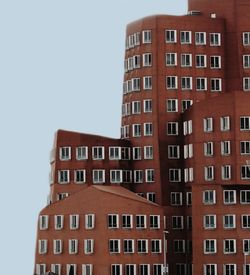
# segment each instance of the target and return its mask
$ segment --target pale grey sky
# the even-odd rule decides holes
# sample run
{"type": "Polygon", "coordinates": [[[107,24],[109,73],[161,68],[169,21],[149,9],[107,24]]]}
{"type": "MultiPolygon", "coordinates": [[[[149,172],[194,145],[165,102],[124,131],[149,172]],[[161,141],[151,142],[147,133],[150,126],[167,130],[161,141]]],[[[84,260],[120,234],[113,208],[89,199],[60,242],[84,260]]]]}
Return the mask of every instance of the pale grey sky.
{"type": "Polygon", "coordinates": [[[37,215],[46,204],[46,197],[49,191],[49,152],[53,142],[54,133],[58,128],[98,134],[119,138],[119,133],[122,93],[123,65],[125,33],[126,24],[132,21],[151,14],[186,14],[187,4],[186,0],[129,0],[125,1],[109,0],[105,1],[97,0],[88,1],[78,0],[69,1],[61,0],[1,0],[0,5],[0,108],[1,133],[0,138],[2,148],[1,153],[1,186],[0,215],[1,219],[0,236],[0,244],[1,274],[16,274],[27,275],[33,273],[37,215]]]}

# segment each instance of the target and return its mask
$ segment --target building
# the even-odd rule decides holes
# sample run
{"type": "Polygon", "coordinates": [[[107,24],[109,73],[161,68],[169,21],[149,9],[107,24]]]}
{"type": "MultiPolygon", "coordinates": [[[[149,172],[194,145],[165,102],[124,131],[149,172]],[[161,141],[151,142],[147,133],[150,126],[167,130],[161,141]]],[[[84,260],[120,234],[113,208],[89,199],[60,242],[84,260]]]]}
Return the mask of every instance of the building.
{"type": "MultiPolygon", "coordinates": [[[[50,205],[41,214],[49,217],[58,214],[56,205],[66,209],[75,196],[85,198],[85,193],[116,189],[128,193],[117,184],[135,193],[135,197],[141,196],[140,203],[152,208],[152,215],[159,216],[161,226],[156,233],[152,230],[147,233],[148,243],[156,237],[161,248],[155,261],[144,263],[149,265],[149,269],[140,269],[141,259],[135,249],[134,262],[126,262],[124,253],[119,254],[119,260],[122,265],[121,269],[112,270],[113,256],[108,253],[106,264],[109,268],[101,274],[122,275],[153,275],[165,273],[169,275],[229,275],[250,274],[250,214],[249,210],[250,198],[250,93],[250,2],[246,0],[189,0],[187,15],[179,16],[157,15],[144,18],[128,25],[126,35],[121,132],[120,140],[59,130],[56,134],[51,160],[51,190],[49,198],[50,205]],[[135,269],[126,269],[126,264],[135,264],[135,269]],[[163,269],[165,256],[167,260],[167,270],[163,269]],[[167,237],[167,252],[163,249],[167,237]]],[[[71,262],[66,262],[67,256],[59,257],[57,262],[66,266],[74,263],[94,265],[95,253],[92,262],[78,262],[81,256],[75,255],[71,262]]],[[[38,249],[40,240],[54,240],[54,229],[49,228],[45,231],[38,230],[38,249]]],[[[37,249],[36,264],[51,264],[54,259],[50,253],[40,255],[37,249]]],[[[140,214],[135,206],[128,204],[118,215],[129,214],[135,216],[140,214]]],[[[99,274],[93,266],[93,272],[75,270],[75,274],[99,274]]],[[[84,205],[75,210],[77,214],[87,213],[88,208],[84,205]]],[[[134,242],[145,235],[143,230],[140,237],[135,231],[130,237],[134,242]]],[[[100,235],[107,224],[107,218],[101,227],[100,235]]],[[[122,231],[119,238],[123,240],[122,231]]],[[[60,273],[68,275],[69,271],[60,273]]],[[[69,235],[65,234],[65,242],[69,235]]],[[[107,212],[112,210],[107,206],[107,212]]]]}

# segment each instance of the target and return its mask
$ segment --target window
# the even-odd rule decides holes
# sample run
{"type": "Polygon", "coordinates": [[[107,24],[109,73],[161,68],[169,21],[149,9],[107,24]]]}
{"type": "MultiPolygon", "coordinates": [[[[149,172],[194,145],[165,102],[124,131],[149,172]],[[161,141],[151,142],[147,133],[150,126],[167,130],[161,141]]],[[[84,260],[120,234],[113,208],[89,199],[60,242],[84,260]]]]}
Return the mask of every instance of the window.
{"type": "Polygon", "coordinates": [[[243,45],[246,46],[250,45],[250,32],[243,32],[243,37],[242,35],[243,41],[243,45]]]}
{"type": "Polygon", "coordinates": [[[162,275],[163,265],[161,264],[154,264],[153,267],[153,275],[162,275]]]}
{"type": "Polygon", "coordinates": [[[221,56],[211,56],[210,59],[210,65],[211,69],[220,69],[221,67],[221,56]]]}
{"type": "Polygon", "coordinates": [[[183,152],[184,158],[185,159],[194,157],[193,156],[193,144],[186,144],[185,143],[183,152]]]}
{"type": "Polygon", "coordinates": [[[117,147],[109,147],[109,159],[112,160],[120,160],[121,158],[121,147],[115,146],[117,147]]]}
{"type": "Polygon", "coordinates": [[[181,67],[191,67],[192,65],[192,54],[181,54],[181,67]]]}
{"type": "Polygon", "coordinates": [[[192,106],[193,102],[192,100],[182,100],[181,102],[182,108],[182,112],[185,112],[188,108],[192,106]]]}
{"type": "Polygon", "coordinates": [[[205,240],[204,241],[204,254],[213,254],[217,252],[217,243],[215,239],[207,239],[205,240]]]}
{"type": "Polygon", "coordinates": [[[143,101],[144,107],[144,113],[147,113],[152,112],[152,100],[151,99],[147,99],[143,101]]]}
{"type": "Polygon", "coordinates": [[[131,183],[132,181],[132,171],[130,170],[122,170],[122,182],[125,183],[131,183]]]}
{"type": "MultiPolygon", "coordinates": [[[[192,120],[188,120],[190,121],[184,121],[183,124],[183,134],[184,136],[190,134],[192,134],[192,120]]],[[[185,99],[183,102],[182,100],[182,109],[189,108],[192,104],[192,100],[189,104],[189,100],[186,101],[185,99]]]]}
{"type": "Polygon", "coordinates": [[[70,239],[69,242],[69,254],[77,254],[78,252],[78,240],[76,239],[70,239]]]}
{"type": "Polygon", "coordinates": [[[223,275],[236,275],[237,273],[237,268],[236,264],[224,264],[223,267],[223,275]]]}
{"type": "Polygon", "coordinates": [[[143,171],[141,170],[134,170],[134,182],[137,183],[142,183],[143,181],[143,171]]]}
{"type": "Polygon", "coordinates": [[[241,221],[243,230],[244,229],[250,229],[250,215],[241,215],[241,221]]]}
{"type": "Polygon", "coordinates": [[[88,159],[88,147],[86,146],[82,146],[80,147],[76,147],[76,159],[79,160],[84,160],[88,159]]]}
{"type": "Polygon", "coordinates": [[[204,264],[204,275],[217,275],[217,264],[204,264]]]}
{"type": "Polygon", "coordinates": [[[136,228],[139,229],[145,229],[146,227],[146,215],[136,215],[136,228]]]}
{"type": "Polygon", "coordinates": [[[204,32],[196,32],[195,35],[195,44],[198,45],[206,45],[206,33],[204,32]]]}
{"type": "Polygon", "coordinates": [[[154,169],[146,169],[145,172],[145,181],[148,182],[154,182],[154,169]]]}
{"type": "Polygon", "coordinates": [[[161,253],[161,240],[157,239],[153,239],[152,241],[151,239],[151,252],[154,253],[161,253]]]}
{"type": "Polygon", "coordinates": [[[181,169],[169,169],[169,181],[172,182],[180,182],[181,180],[181,169]]]}
{"type": "Polygon", "coordinates": [[[92,150],[92,156],[93,160],[103,160],[104,158],[104,148],[103,146],[99,146],[97,147],[93,147],[92,150]]]}
{"type": "Polygon", "coordinates": [[[133,124],[132,127],[133,133],[133,137],[140,137],[141,135],[141,124],[133,124]]]}
{"type": "Polygon", "coordinates": [[[221,131],[226,131],[230,130],[230,117],[228,116],[224,116],[226,117],[221,117],[220,120],[220,127],[221,131]]]}
{"type": "Polygon", "coordinates": [[[125,267],[125,275],[136,275],[136,265],[134,264],[126,264],[125,267]]]}
{"type": "Polygon", "coordinates": [[[150,229],[160,229],[160,216],[158,215],[150,215],[150,229]]]}
{"type": "Polygon", "coordinates": [[[167,125],[167,135],[178,135],[178,122],[168,122],[167,125]]]}
{"type": "Polygon", "coordinates": [[[69,170],[59,170],[58,173],[58,183],[62,184],[67,183],[69,183],[69,170]]]}
{"type": "Polygon", "coordinates": [[[166,30],[165,33],[166,43],[176,43],[177,41],[177,31],[175,30],[166,30]]]}
{"type": "Polygon", "coordinates": [[[244,77],[243,80],[243,90],[246,91],[250,91],[250,77],[244,77]]]}
{"type": "Polygon", "coordinates": [[[75,170],[75,182],[78,183],[85,183],[86,181],[86,171],[84,170],[75,170]]]}
{"type": "Polygon", "coordinates": [[[207,89],[207,78],[202,77],[198,77],[197,79],[196,77],[196,90],[199,91],[206,91],[207,89]]]}
{"type": "Polygon", "coordinates": [[[51,264],[51,271],[58,275],[61,275],[61,264],[51,264]]]}
{"type": "Polygon", "coordinates": [[[207,181],[213,181],[214,179],[214,166],[207,166],[205,167],[204,168],[204,179],[207,181]]]}
{"type": "Polygon", "coordinates": [[[224,204],[236,204],[236,190],[224,190],[223,193],[223,198],[224,204]]]}
{"type": "Polygon", "coordinates": [[[57,193],[57,200],[62,200],[68,197],[69,194],[67,193],[57,193]]]}
{"type": "Polygon", "coordinates": [[[62,240],[61,240],[55,239],[57,240],[53,240],[53,253],[56,254],[61,254],[62,252],[62,240]]]}
{"type": "Polygon", "coordinates": [[[140,68],[141,60],[140,55],[136,55],[134,56],[133,57],[133,66],[135,69],[140,68]]]}
{"type": "Polygon", "coordinates": [[[241,141],[240,144],[240,151],[241,155],[249,155],[250,153],[250,141],[241,141]]]}
{"type": "Polygon", "coordinates": [[[240,130],[243,131],[249,131],[250,129],[250,117],[240,117],[240,130]]]}
{"type": "Polygon", "coordinates": [[[191,206],[192,204],[192,192],[187,192],[186,195],[186,204],[187,206],[191,206]]]}
{"type": "Polygon", "coordinates": [[[111,275],[122,275],[122,265],[120,264],[112,264],[111,267],[111,275]]]}
{"type": "Polygon", "coordinates": [[[241,204],[250,204],[250,190],[241,190],[240,193],[240,200],[241,204]]]}
{"type": "Polygon", "coordinates": [[[120,240],[116,239],[112,239],[110,240],[109,241],[109,252],[112,253],[120,253],[120,240]]]}
{"type": "Polygon", "coordinates": [[[214,190],[206,190],[204,191],[203,192],[203,203],[206,204],[216,204],[216,191],[214,190]]]}
{"type": "Polygon", "coordinates": [[[231,152],[231,148],[230,141],[221,141],[221,155],[230,155],[231,152]]]}
{"type": "Polygon", "coordinates": [[[191,31],[181,31],[180,34],[180,40],[181,44],[191,44],[192,42],[191,31]]]}
{"type": "Polygon", "coordinates": [[[249,180],[250,178],[250,165],[244,165],[242,166],[241,167],[241,179],[245,180],[249,180]]]}
{"type": "Polygon", "coordinates": [[[166,79],[166,88],[169,89],[177,89],[178,87],[178,81],[177,76],[167,76],[166,79]]]}
{"type": "Polygon", "coordinates": [[[166,53],[166,66],[176,66],[177,64],[177,54],[175,53],[166,53]]]}
{"type": "Polygon", "coordinates": [[[66,160],[70,160],[71,158],[71,147],[60,147],[59,150],[59,154],[60,160],[64,161],[66,160]]]}
{"type": "Polygon", "coordinates": [[[74,215],[70,215],[70,228],[71,230],[75,230],[79,228],[79,215],[77,214],[72,214],[74,215]]]}
{"type": "Polygon", "coordinates": [[[243,252],[245,253],[249,253],[250,251],[250,239],[244,239],[243,242],[243,252]]]}
{"type": "Polygon", "coordinates": [[[84,254],[93,254],[94,252],[94,240],[92,239],[85,239],[84,242],[84,254]]]}
{"type": "Polygon", "coordinates": [[[153,124],[150,122],[146,122],[148,123],[144,123],[144,136],[152,136],[153,134],[153,124]]]}
{"type": "Polygon", "coordinates": [[[212,132],[213,130],[213,118],[204,118],[203,121],[204,132],[212,132]]]}
{"type": "Polygon", "coordinates": [[[140,78],[133,78],[131,79],[132,83],[131,91],[140,91],[140,78]]]}
{"type": "Polygon", "coordinates": [[[222,82],[221,78],[211,78],[211,92],[220,92],[222,89],[222,82]]]}
{"type": "Polygon", "coordinates": [[[129,138],[129,125],[124,125],[126,126],[122,126],[121,129],[121,137],[122,139],[127,138],[129,138]]]}
{"type": "Polygon", "coordinates": [[[152,41],[152,35],[151,30],[146,30],[142,31],[142,43],[144,44],[151,43],[152,41]]]}
{"type": "Polygon", "coordinates": [[[62,215],[55,215],[54,218],[55,230],[59,230],[63,229],[64,221],[64,216],[62,215]]]}
{"type": "Polygon", "coordinates": [[[226,229],[232,229],[236,228],[236,222],[235,215],[229,214],[228,215],[224,215],[223,218],[223,227],[226,229]]]}
{"type": "Polygon", "coordinates": [[[141,112],[141,102],[139,101],[132,101],[132,114],[140,114],[141,112]]]}
{"type": "Polygon", "coordinates": [[[94,229],[95,225],[95,214],[85,214],[85,229],[94,229]]]}
{"type": "Polygon", "coordinates": [[[216,215],[205,215],[203,218],[203,225],[205,229],[216,229],[216,215]]]}
{"type": "Polygon", "coordinates": [[[175,255],[177,253],[185,253],[185,240],[174,240],[173,243],[173,247],[175,255]]]}
{"type": "Polygon", "coordinates": [[[137,242],[137,249],[139,254],[144,253],[148,253],[148,240],[146,239],[138,239],[137,242]]]}
{"type": "Polygon", "coordinates": [[[39,228],[40,230],[44,230],[48,229],[49,221],[49,216],[47,215],[40,215],[39,218],[39,228]]]}
{"type": "Polygon", "coordinates": [[[207,64],[207,56],[205,55],[196,55],[195,62],[196,60],[196,68],[206,68],[207,64]]]}
{"type": "Polygon", "coordinates": [[[141,147],[133,147],[132,151],[133,155],[133,160],[141,160],[141,147]]]}
{"type": "Polygon", "coordinates": [[[93,175],[92,173],[93,177],[93,183],[96,184],[100,184],[105,182],[105,170],[101,170],[97,169],[99,170],[94,170],[92,171],[93,175]]]}
{"type": "Polygon", "coordinates": [[[181,229],[185,228],[183,226],[183,216],[172,216],[172,229],[181,229]]]}
{"type": "Polygon", "coordinates": [[[180,157],[180,146],[178,145],[168,145],[168,158],[171,159],[179,159],[180,157]]]}
{"type": "Polygon", "coordinates": [[[76,274],[77,269],[77,265],[75,264],[67,264],[66,268],[67,266],[67,275],[76,275],[77,273],[76,274]]]}
{"type": "Polygon", "coordinates": [[[155,203],[156,201],[156,194],[153,192],[147,192],[146,195],[147,200],[155,203]]]}
{"type": "Polygon", "coordinates": [[[125,239],[124,241],[123,239],[123,243],[124,253],[134,253],[134,240],[129,239],[125,239]]]}
{"type": "Polygon", "coordinates": [[[236,253],[236,240],[232,239],[227,239],[223,241],[224,254],[229,254],[236,253]]]}
{"type": "Polygon", "coordinates": [[[42,240],[38,240],[38,253],[41,254],[46,254],[47,252],[47,245],[48,241],[44,239],[40,239],[42,240]]]}
{"type": "Polygon", "coordinates": [[[150,275],[150,265],[148,264],[140,264],[139,267],[139,275],[150,275]]]}
{"type": "Polygon", "coordinates": [[[122,228],[125,229],[131,229],[133,226],[133,217],[132,215],[124,214],[122,216],[122,228]]]}
{"type": "Polygon", "coordinates": [[[144,146],[144,159],[153,159],[153,146],[144,146]]]}
{"type": "Polygon", "coordinates": [[[82,275],[92,275],[93,273],[93,265],[91,264],[83,264],[82,267],[82,275]]]}
{"type": "Polygon", "coordinates": [[[143,89],[146,90],[151,90],[152,88],[152,76],[144,76],[143,79],[143,89]]]}
{"type": "Polygon", "coordinates": [[[181,86],[182,90],[192,90],[192,77],[181,77],[181,86]]]}
{"type": "Polygon", "coordinates": [[[221,167],[221,176],[222,180],[230,180],[231,178],[231,165],[224,165],[222,166],[221,167]]]}
{"type": "Polygon", "coordinates": [[[207,156],[213,156],[214,152],[213,146],[213,142],[208,142],[204,143],[204,155],[207,156]]]}
{"type": "Polygon", "coordinates": [[[110,182],[113,183],[122,183],[122,170],[110,170],[110,182]]]}
{"type": "Polygon", "coordinates": [[[178,100],[176,99],[168,99],[167,102],[167,112],[178,112],[178,100]]]}
{"type": "Polygon", "coordinates": [[[108,228],[111,229],[115,229],[119,228],[119,215],[117,214],[108,214],[108,228]]]}
{"type": "Polygon", "coordinates": [[[46,273],[46,264],[36,264],[36,272],[38,275],[42,275],[46,273]]]}
{"type": "Polygon", "coordinates": [[[250,55],[243,55],[243,68],[250,68],[250,55]]]}
{"type": "Polygon", "coordinates": [[[124,160],[129,160],[130,158],[130,147],[121,147],[121,159],[124,160]]]}
{"type": "Polygon", "coordinates": [[[143,65],[143,67],[148,67],[152,66],[152,54],[150,53],[146,53],[142,55],[143,65]]]}
{"type": "Polygon", "coordinates": [[[221,34],[219,33],[210,33],[210,46],[220,46],[221,44],[221,34]]]}

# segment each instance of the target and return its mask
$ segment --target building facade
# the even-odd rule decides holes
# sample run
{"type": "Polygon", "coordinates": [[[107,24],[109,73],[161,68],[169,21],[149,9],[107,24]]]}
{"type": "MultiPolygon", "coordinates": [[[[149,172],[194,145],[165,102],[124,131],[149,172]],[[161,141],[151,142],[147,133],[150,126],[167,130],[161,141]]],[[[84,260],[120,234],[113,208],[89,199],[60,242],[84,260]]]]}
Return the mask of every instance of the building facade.
{"type": "MultiPolygon", "coordinates": [[[[80,194],[83,201],[87,190],[97,190],[90,187],[122,190],[127,194],[127,189],[144,205],[152,209],[152,215],[159,215],[160,227],[155,231],[130,231],[134,245],[139,238],[146,238],[148,243],[156,239],[160,248],[156,258],[150,254],[150,258],[145,264],[148,268],[140,267],[141,259],[135,249],[132,263],[124,253],[119,254],[118,262],[113,262],[114,255],[105,254],[106,268],[100,274],[96,260],[99,252],[92,254],[93,261],[85,263],[85,259],[75,253],[70,263],[68,256],[53,256],[48,253],[39,254],[39,240],[53,241],[54,235],[52,228],[42,231],[38,230],[38,240],[36,256],[37,274],[43,274],[45,263],[64,265],[60,274],[69,275],[70,265],[77,264],[72,274],[151,275],[165,274],[178,275],[229,275],[250,274],[250,230],[250,187],[250,89],[250,2],[245,0],[189,0],[187,15],[181,16],[156,15],[144,18],[128,25],[126,33],[121,131],[121,139],[115,139],[59,130],[56,134],[54,146],[51,156],[51,189],[49,199],[49,205],[44,211],[52,209],[51,215],[58,215],[56,205],[66,209],[69,201],[80,194]],[[112,264],[121,264],[121,269],[112,269],[112,264]],[[85,264],[90,264],[91,268],[86,271],[85,264]],[[162,211],[154,214],[154,207],[162,211]],[[125,267],[134,263],[135,268],[125,267]]],[[[120,216],[130,213],[134,216],[141,214],[137,207],[130,203],[121,210],[118,202],[113,209],[118,211],[120,216]]],[[[86,205],[80,205],[74,212],[84,215],[88,209],[86,205]]],[[[107,218],[99,228],[99,235],[107,226],[107,218]]],[[[92,214],[99,215],[100,204],[92,214]]],[[[107,204],[108,209],[100,220],[112,210],[107,204]]],[[[101,202],[101,195],[97,202],[101,202]]]]}

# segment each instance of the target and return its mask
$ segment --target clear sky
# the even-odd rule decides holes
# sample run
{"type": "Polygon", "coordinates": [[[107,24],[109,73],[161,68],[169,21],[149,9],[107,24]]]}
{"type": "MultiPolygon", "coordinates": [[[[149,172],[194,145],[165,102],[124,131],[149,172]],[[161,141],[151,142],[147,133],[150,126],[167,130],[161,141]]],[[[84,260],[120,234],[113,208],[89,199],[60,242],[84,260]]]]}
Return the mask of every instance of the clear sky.
{"type": "Polygon", "coordinates": [[[46,204],[46,200],[49,190],[49,152],[52,146],[55,130],[64,129],[97,134],[118,138],[119,134],[122,92],[123,64],[126,24],[142,17],[154,14],[185,14],[187,9],[186,0],[93,0],[89,1],[79,0],[1,0],[0,5],[0,120],[1,132],[0,136],[1,146],[0,170],[1,174],[0,222],[0,244],[1,274],[12,274],[27,275],[33,273],[37,215],[46,204]]]}

